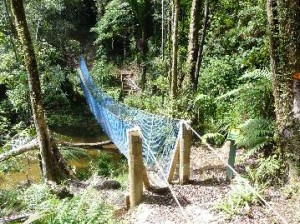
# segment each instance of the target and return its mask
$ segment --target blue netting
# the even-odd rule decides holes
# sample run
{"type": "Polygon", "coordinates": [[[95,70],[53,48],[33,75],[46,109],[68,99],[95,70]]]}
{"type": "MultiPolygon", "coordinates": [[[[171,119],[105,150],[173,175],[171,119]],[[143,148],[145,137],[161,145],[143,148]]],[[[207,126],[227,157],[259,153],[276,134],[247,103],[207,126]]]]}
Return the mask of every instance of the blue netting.
{"type": "Polygon", "coordinates": [[[171,159],[175,146],[176,141],[179,131],[179,120],[164,117],[142,111],[125,105],[116,101],[98,88],[94,83],[89,73],[83,58],[81,56],[80,61],[80,67],[82,76],[80,76],[81,85],[88,103],[92,112],[100,125],[108,136],[125,156],[128,157],[127,148],[128,147],[126,130],[137,126],[141,129],[143,143],[142,148],[144,160],[148,168],[154,165],[156,159],[166,174],[169,169],[171,159]]]}

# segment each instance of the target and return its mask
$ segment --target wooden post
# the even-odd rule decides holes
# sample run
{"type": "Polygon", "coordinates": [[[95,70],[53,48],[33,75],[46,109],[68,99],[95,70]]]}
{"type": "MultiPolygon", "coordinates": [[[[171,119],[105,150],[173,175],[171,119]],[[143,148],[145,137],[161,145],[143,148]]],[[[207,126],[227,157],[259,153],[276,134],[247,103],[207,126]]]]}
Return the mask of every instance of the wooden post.
{"type": "Polygon", "coordinates": [[[143,178],[144,188],[147,190],[151,190],[151,186],[147,173],[146,167],[145,167],[143,163],[143,178]]]}
{"type": "MultiPolygon", "coordinates": [[[[230,140],[230,150],[229,154],[228,163],[232,168],[234,168],[236,153],[236,145],[234,140],[230,140]]],[[[233,172],[228,166],[227,168],[226,175],[226,180],[230,182],[233,177],[233,172]]]]}
{"type": "Polygon", "coordinates": [[[140,135],[139,130],[138,128],[132,128],[134,129],[130,129],[127,131],[128,141],[128,150],[129,156],[128,160],[129,166],[129,193],[130,207],[132,208],[139,204],[141,202],[143,195],[143,169],[142,144],[142,139],[140,135]]]}
{"type": "Polygon", "coordinates": [[[174,150],[173,156],[170,167],[168,177],[168,181],[170,184],[173,180],[176,167],[176,165],[179,159],[179,144],[180,146],[179,142],[180,142],[177,138],[175,145],[175,152],[174,150]]]}
{"type": "Polygon", "coordinates": [[[192,131],[188,129],[185,123],[183,121],[181,124],[181,133],[179,141],[180,148],[179,159],[179,181],[181,185],[186,184],[189,182],[190,174],[190,152],[192,136],[192,131]]]}

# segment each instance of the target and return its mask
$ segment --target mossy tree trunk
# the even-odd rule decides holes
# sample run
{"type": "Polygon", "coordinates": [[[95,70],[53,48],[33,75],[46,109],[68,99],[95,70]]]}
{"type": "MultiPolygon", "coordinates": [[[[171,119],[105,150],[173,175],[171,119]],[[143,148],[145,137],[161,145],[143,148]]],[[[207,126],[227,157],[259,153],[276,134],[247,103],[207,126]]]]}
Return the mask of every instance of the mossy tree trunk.
{"type": "MultiPolygon", "coordinates": [[[[271,64],[271,68],[273,76],[274,93],[276,114],[276,133],[275,137],[280,154],[285,156],[289,164],[290,171],[295,171],[298,166],[299,169],[300,159],[300,76],[300,0],[267,0],[267,10],[269,26],[271,64]]],[[[289,177],[293,177],[296,175],[292,175],[289,177]]],[[[294,172],[289,174],[296,174],[294,172]]]]}
{"type": "Polygon", "coordinates": [[[178,25],[180,9],[180,0],[174,0],[173,4],[174,4],[173,22],[172,45],[172,57],[171,76],[171,83],[170,94],[172,99],[175,99],[177,96],[178,82],[178,70],[177,72],[178,66],[177,67],[178,61],[178,25]]]}
{"type": "Polygon", "coordinates": [[[200,6],[202,1],[200,0],[194,0],[192,1],[191,14],[190,22],[189,37],[188,52],[187,65],[188,71],[187,71],[189,82],[193,87],[194,90],[195,88],[195,75],[196,65],[199,48],[199,39],[200,19],[200,14],[201,10],[200,6]]]}
{"type": "Polygon", "coordinates": [[[195,68],[194,77],[194,89],[196,92],[198,85],[199,81],[200,69],[202,64],[203,56],[203,51],[207,33],[207,31],[209,24],[209,15],[210,11],[209,6],[209,0],[205,0],[204,7],[204,14],[202,31],[201,36],[199,42],[199,46],[197,54],[197,60],[195,68]]]}
{"type": "Polygon", "coordinates": [[[43,105],[41,88],[38,69],[34,50],[30,34],[28,28],[22,0],[11,0],[11,7],[14,15],[17,31],[18,37],[22,45],[24,56],[24,63],[26,68],[28,72],[28,78],[31,104],[34,122],[37,134],[39,144],[41,159],[43,179],[46,181],[53,181],[59,183],[70,176],[70,174],[64,161],[59,152],[57,147],[55,143],[52,139],[45,120],[44,110],[43,105]]]}

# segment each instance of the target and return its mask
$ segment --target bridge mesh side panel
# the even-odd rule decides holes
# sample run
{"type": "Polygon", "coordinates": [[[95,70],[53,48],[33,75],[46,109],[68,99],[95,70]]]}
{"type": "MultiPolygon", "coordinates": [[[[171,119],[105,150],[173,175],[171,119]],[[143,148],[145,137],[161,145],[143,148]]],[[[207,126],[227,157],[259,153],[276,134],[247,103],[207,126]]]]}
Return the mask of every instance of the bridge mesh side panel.
{"type": "Polygon", "coordinates": [[[81,56],[80,63],[80,67],[82,75],[80,77],[81,85],[85,95],[88,104],[92,112],[100,125],[108,136],[125,156],[128,157],[127,148],[127,141],[126,130],[136,126],[140,127],[142,134],[142,138],[143,144],[142,148],[144,160],[148,168],[153,168],[155,163],[154,158],[158,161],[159,165],[163,168],[165,175],[168,172],[176,141],[179,131],[179,120],[164,117],[142,111],[125,105],[116,101],[99,89],[97,87],[94,83],[89,73],[83,58],[81,56]]]}

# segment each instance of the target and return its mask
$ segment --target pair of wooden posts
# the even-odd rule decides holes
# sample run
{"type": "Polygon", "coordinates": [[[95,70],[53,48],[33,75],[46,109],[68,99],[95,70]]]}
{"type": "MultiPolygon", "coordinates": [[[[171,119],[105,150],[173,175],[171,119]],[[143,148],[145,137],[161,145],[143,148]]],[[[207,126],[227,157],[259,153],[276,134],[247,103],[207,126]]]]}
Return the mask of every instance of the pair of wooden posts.
{"type": "MultiPolygon", "coordinates": [[[[143,195],[143,183],[146,189],[151,189],[150,183],[148,179],[147,173],[143,163],[142,150],[142,140],[139,128],[134,128],[127,131],[128,141],[128,151],[129,155],[128,159],[129,169],[129,197],[130,198],[126,197],[126,204],[129,204],[131,208],[136,206],[141,202],[143,195]]],[[[174,152],[169,172],[167,179],[170,184],[173,180],[176,167],[179,159],[179,180],[180,184],[184,184],[188,183],[190,176],[190,151],[191,145],[192,133],[184,122],[180,122],[180,133],[175,145],[175,152],[174,152]]]]}

